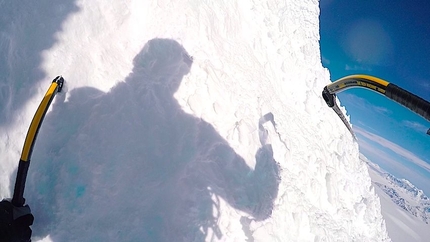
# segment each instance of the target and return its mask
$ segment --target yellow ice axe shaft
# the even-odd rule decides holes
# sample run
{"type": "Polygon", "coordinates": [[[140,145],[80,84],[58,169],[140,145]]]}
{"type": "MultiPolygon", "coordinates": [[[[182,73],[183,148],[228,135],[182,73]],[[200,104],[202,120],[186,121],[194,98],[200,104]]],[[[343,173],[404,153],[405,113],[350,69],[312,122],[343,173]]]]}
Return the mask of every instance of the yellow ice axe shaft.
{"type": "Polygon", "coordinates": [[[30,160],[35,142],[40,128],[46,113],[49,107],[57,92],[61,92],[64,82],[64,78],[58,75],[52,82],[41,102],[33,118],[27,133],[19,163],[17,174],[12,201],[12,204],[18,207],[24,205],[25,201],[24,197],[23,197],[25,186],[28,169],[30,164],[30,160]]]}
{"type": "Polygon", "coordinates": [[[394,101],[406,107],[424,118],[430,122],[430,103],[422,98],[414,94],[409,92],[394,84],[388,82],[384,80],[373,76],[367,75],[351,75],[341,78],[325,87],[322,94],[324,99],[329,107],[333,107],[334,103],[334,98],[336,93],[346,90],[350,88],[359,87],[366,88],[381,94],[394,101]]]}

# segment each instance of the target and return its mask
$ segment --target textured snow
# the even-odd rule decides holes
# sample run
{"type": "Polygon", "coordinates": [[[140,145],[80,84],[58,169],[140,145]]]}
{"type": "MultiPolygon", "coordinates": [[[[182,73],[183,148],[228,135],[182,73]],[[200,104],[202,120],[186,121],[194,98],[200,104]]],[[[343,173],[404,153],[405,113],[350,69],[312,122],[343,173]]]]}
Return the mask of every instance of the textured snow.
{"type": "Polygon", "coordinates": [[[31,13],[22,18],[18,8],[4,8],[11,20],[2,22],[6,30],[1,34],[2,52],[7,64],[2,64],[1,121],[0,145],[1,163],[1,196],[10,197],[16,167],[25,133],[34,112],[52,78],[60,74],[66,78],[68,92],[57,96],[40,132],[32,159],[25,196],[35,215],[34,241],[359,241],[389,241],[378,198],[371,183],[365,162],[359,159],[358,146],[337,116],[326,105],[321,97],[321,90],[330,80],[328,71],[322,67],[319,46],[319,8],[317,0],[257,1],[139,1],[115,2],[95,0],[70,2],[45,1],[40,6],[28,1],[23,6],[31,13]],[[30,39],[44,44],[33,48],[30,39]],[[53,17],[39,19],[46,11],[53,17]]]}

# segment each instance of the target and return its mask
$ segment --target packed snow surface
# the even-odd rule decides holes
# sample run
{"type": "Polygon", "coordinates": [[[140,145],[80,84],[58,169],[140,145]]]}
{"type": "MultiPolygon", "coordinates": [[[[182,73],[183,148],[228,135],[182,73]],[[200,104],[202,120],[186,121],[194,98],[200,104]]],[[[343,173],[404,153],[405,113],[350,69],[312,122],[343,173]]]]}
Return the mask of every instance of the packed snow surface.
{"type": "Polygon", "coordinates": [[[380,209],[380,203],[371,183],[365,162],[359,160],[358,146],[340,120],[321,98],[321,91],[330,80],[328,72],[321,65],[319,45],[319,8],[317,0],[219,1],[164,0],[154,1],[43,1],[39,4],[28,0],[20,3],[0,3],[2,16],[1,49],[1,73],[0,112],[1,196],[10,197],[16,168],[26,131],[36,108],[51,80],[60,73],[66,79],[68,92],[58,95],[42,126],[32,158],[25,195],[36,217],[33,227],[33,241],[389,241],[380,209]]]}

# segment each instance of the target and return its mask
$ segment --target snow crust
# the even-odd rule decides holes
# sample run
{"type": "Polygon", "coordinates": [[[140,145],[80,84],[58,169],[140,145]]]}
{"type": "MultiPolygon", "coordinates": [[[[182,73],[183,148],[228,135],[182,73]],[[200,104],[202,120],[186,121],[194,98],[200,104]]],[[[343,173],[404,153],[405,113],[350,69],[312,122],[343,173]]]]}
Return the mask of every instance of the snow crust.
{"type": "MultiPolygon", "coordinates": [[[[330,80],[328,71],[322,67],[319,46],[319,9],[317,0],[253,1],[203,1],[170,0],[114,2],[94,0],[60,4],[54,1],[46,1],[54,16],[63,16],[61,27],[55,26],[45,35],[36,31],[27,36],[15,31],[32,27],[34,18],[8,23],[2,39],[12,53],[28,43],[17,43],[13,40],[24,35],[27,39],[50,37],[50,42],[35,51],[39,64],[18,55],[22,68],[4,68],[10,81],[2,84],[8,91],[1,99],[6,100],[9,94],[20,104],[2,109],[2,116],[10,117],[1,123],[0,154],[4,160],[1,164],[1,196],[10,197],[16,166],[26,131],[39,101],[52,78],[60,74],[65,77],[69,91],[57,97],[41,129],[32,159],[25,196],[36,216],[33,241],[389,241],[378,198],[371,183],[365,162],[359,159],[358,146],[340,120],[326,105],[321,96],[322,89],[330,80]],[[29,64],[42,75],[22,83],[12,77],[29,64]],[[23,84],[31,86],[31,95],[18,96],[23,84]]],[[[38,6],[29,5],[34,13],[38,13],[38,6]]],[[[36,26],[36,30],[43,30],[44,26],[36,26]]]]}

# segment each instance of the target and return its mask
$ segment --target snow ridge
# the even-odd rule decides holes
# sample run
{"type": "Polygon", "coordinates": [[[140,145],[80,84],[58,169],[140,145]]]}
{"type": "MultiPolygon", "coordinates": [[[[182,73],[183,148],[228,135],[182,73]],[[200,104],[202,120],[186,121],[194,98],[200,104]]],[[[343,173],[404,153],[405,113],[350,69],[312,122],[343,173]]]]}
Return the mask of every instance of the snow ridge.
{"type": "Polygon", "coordinates": [[[399,188],[405,192],[409,194],[410,197],[417,201],[423,200],[426,201],[430,199],[425,195],[423,191],[414,186],[411,182],[406,179],[400,179],[391,174],[387,173],[386,174],[386,179],[390,181],[390,183],[391,183],[399,188]]]}
{"type": "Polygon", "coordinates": [[[377,186],[381,188],[391,199],[394,203],[412,215],[420,219],[427,224],[430,222],[430,199],[425,195],[423,191],[417,188],[406,179],[401,179],[397,178],[391,174],[385,173],[383,177],[387,180],[390,185],[386,185],[378,182],[372,182],[377,186]]]}
{"type": "Polygon", "coordinates": [[[384,170],[376,164],[366,158],[364,155],[360,154],[360,159],[367,163],[369,168],[369,173],[376,192],[380,198],[382,207],[381,211],[385,219],[389,236],[395,241],[427,241],[430,235],[428,221],[428,198],[418,189],[407,180],[397,178],[384,170]]]}
{"type": "Polygon", "coordinates": [[[364,155],[360,154],[360,159],[366,162],[371,170],[376,173],[379,177],[383,179],[382,181],[376,180],[372,181],[373,184],[381,189],[384,193],[388,195],[393,202],[399,207],[407,212],[413,216],[418,218],[422,221],[428,224],[430,220],[430,200],[422,190],[414,186],[411,182],[406,179],[400,179],[382,169],[376,164],[368,160],[364,155]]]}

